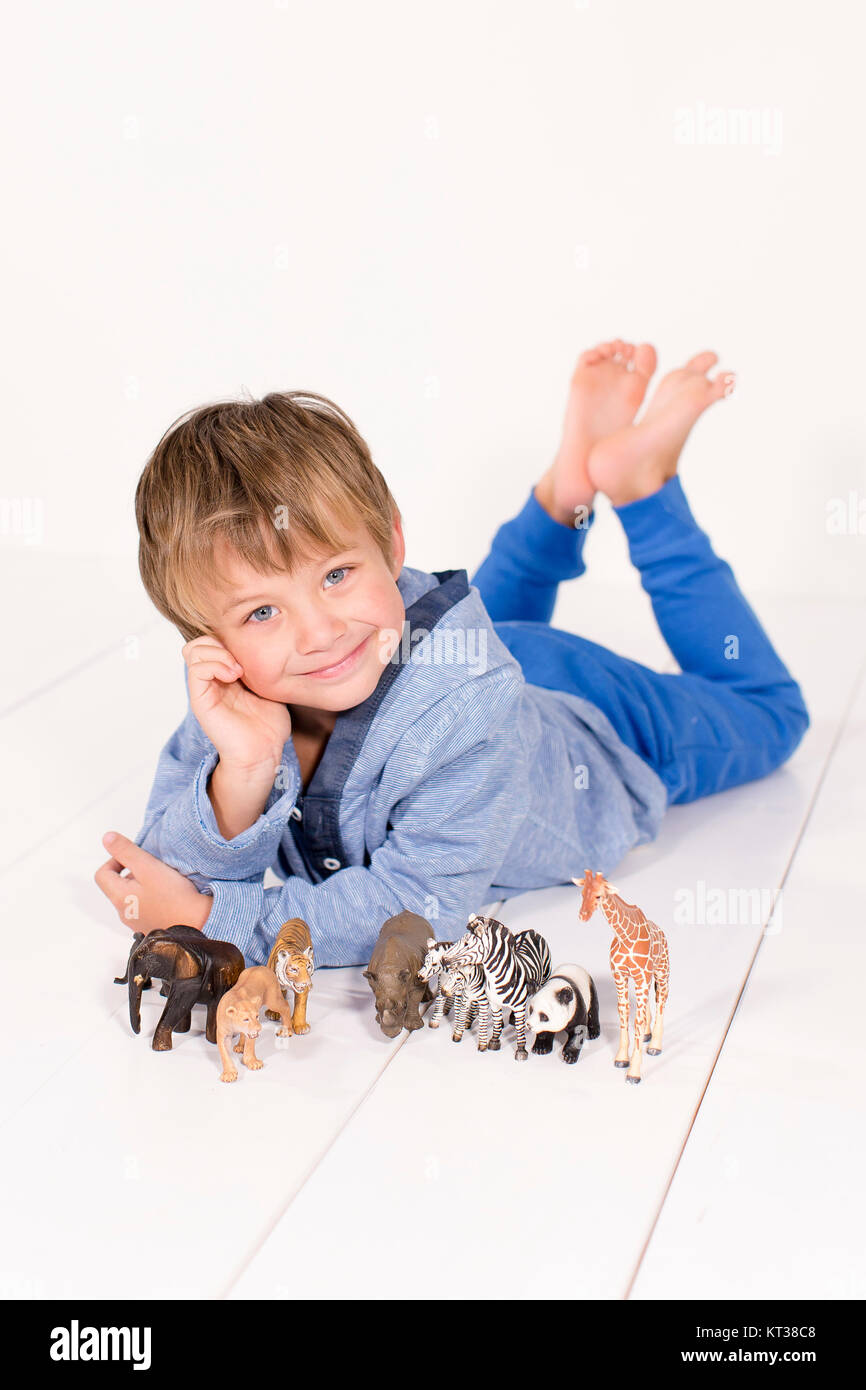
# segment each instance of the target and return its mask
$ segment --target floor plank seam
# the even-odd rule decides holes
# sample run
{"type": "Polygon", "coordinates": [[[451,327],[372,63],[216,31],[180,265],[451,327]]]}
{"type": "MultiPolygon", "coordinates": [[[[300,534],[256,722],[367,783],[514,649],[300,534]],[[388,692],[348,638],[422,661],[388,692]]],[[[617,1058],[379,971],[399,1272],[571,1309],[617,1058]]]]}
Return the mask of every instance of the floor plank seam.
{"type": "Polygon", "coordinates": [[[629,1299],[683,1157],[685,1150],[705,1097],[765,937],[765,929],[774,909],[776,898],[784,887],[801,844],[828,772],[846,730],[866,673],[866,658],[853,682],[852,691],[827,754],[820,774],[782,874],[767,921],[762,924],[761,931],[705,1081],[648,1233],[623,1296],[623,1302],[629,1299]]]}
{"type": "MultiPolygon", "coordinates": [[[[0,864],[0,877],[19,866],[35,854],[42,850],[84,815],[98,805],[119,788],[146,768],[153,768],[152,760],[148,759],[127,770],[122,777],[100,792],[98,796],[78,809],[66,820],[54,827],[45,837],[29,847],[14,858],[0,864]]],[[[100,847],[94,851],[94,863],[99,852],[108,856],[108,852],[100,843],[100,847]]]]}
{"type": "Polygon", "coordinates": [[[343,1122],[311,1163],[268,1226],[264,1233],[221,1292],[214,1297],[220,1301],[227,1299],[232,1290],[261,1251],[275,1230],[279,1226],[293,1203],[327,1156],[380,1081],[389,1066],[405,1045],[411,1035],[406,1032],[397,1045],[383,1062],[382,1067],[345,1118],[343,1122]]]}
{"type": "MultiPolygon", "coordinates": [[[[35,688],[8,705],[0,707],[0,719],[8,716],[45,695],[55,691],[66,682],[85,671],[90,667],[117,653],[121,639],[94,653],[75,666],[69,668],[49,682],[35,688]]],[[[143,635],[158,627],[161,619],[155,618],[139,628],[135,635],[143,635]]]]}
{"type": "MultiPolygon", "coordinates": [[[[399,1045],[384,1060],[381,1068],[338,1129],[307,1169],[264,1235],[222,1292],[216,1297],[221,1300],[226,1299],[282,1220],[295,1200],[349,1125],[354,1117],[379,1083],[387,1070],[408,1040],[411,1034],[407,1032],[401,1037],[399,1045]]],[[[506,900],[502,899],[492,904],[492,912],[498,912],[506,900]]],[[[436,1001],[428,1001],[427,1009],[436,1001]]]]}
{"type": "Polygon", "coordinates": [[[4,1117],[0,1119],[0,1131],[12,1121],[18,1118],[21,1114],[41,1092],[72,1064],[87,1047],[100,1031],[123,1011],[124,1006],[120,1003],[117,1008],[110,1011],[107,1017],[103,1017],[97,1027],[84,1037],[74,1051],[67,1055],[56,1069],[44,1077],[32,1092],[21,1099],[19,1104],[4,1117]]]}

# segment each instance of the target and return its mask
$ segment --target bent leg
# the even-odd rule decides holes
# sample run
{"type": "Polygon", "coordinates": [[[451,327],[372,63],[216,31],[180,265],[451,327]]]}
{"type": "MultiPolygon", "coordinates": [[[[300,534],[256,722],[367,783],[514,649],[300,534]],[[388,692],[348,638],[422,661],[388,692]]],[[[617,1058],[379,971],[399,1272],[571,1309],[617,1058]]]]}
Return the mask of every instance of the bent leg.
{"type": "Polygon", "coordinates": [[[667,787],[669,803],[685,802],[764,776],[783,763],[797,747],[810,722],[799,686],[779,657],[738,586],[730,566],[718,557],[691,512],[676,475],[654,494],[616,509],[627,535],[631,558],[640,571],[642,585],[650,595],[659,627],[682,671],[678,674],[661,674],[576,635],[531,622],[507,622],[495,625],[499,635],[520,662],[529,683],[579,695],[602,709],[623,741],[654,768],[667,787]]]}
{"type": "Polygon", "coordinates": [[[672,478],[657,493],[614,509],[626,533],[631,559],[640,573],[642,587],[649,594],[659,628],[682,671],[719,681],[732,688],[753,691],[795,684],[739,587],[730,566],[716,555],[708,537],[695,520],[677,475],[672,478]]]}
{"type": "Polygon", "coordinates": [[[549,622],[554,609],[559,581],[580,576],[585,570],[582,553],[588,531],[595,518],[595,512],[590,512],[585,525],[571,527],[553,519],[536,499],[533,489],[519,514],[500,527],[494,536],[489,554],[479,567],[470,582],[477,587],[493,622],[520,621],[549,622]]]}
{"type": "Polygon", "coordinates": [[[552,519],[531,494],[520,514],[497,531],[489,555],[473,577],[501,639],[521,664],[528,683],[584,697],[603,711],[624,743],[652,766],[667,786],[669,803],[686,802],[766,775],[784,762],[799,744],[810,722],[802,694],[739,588],[730,566],[718,557],[692,514],[677,475],[651,496],[614,508],[626,532],[631,559],[639,570],[660,629],[682,672],[675,675],[658,673],[579,636],[549,627],[559,581],[584,573],[582,553],[588,527],[570,528],[552,519]]]}
{"type": "Polygon", "coordinates": [[[683,801],[760,777],[785,761],[799,744],[810,722],[801,690],[782,661],[738,585],[730,566],[716,555],[709,540],[694,518],[676,474],[657,493],[614,509],[626,533],[631,559],[640,572],[643,589],[650,595],[658,625],[682,673],[660,677],[655,687],[666,718],[673,721],[677,742],[683,740],[688,751],[673,799],[683,801]]]}

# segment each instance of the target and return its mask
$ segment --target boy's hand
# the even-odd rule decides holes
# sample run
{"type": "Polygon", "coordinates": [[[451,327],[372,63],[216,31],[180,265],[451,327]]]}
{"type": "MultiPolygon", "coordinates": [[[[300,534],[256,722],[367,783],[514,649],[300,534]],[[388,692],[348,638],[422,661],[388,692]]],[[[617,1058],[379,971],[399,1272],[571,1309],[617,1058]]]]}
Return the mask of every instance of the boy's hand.
{"type": "Polygon", "coordinates": [[[189,692],[191,709],[202,729],[217,749],[222,762],[238,770],[250,770],[279,763],[283,748],[291,735],[291,718],[287,705],[259,697],[241,683],[242,668],[212,634],[206,634],[185,644],[182,650],[189,674],[189,692]]]}
{"type": "Polygon", "coordinates": [[[108,833],[103,838],[103,843],[113,856],[95,872],[94,881],[117,909],[120,919],[133,930],[147,934],[151,931],[182,924],[202,929],[214,900],[210,895],[200,893],[186,877],[122,835],[108,833]],[[123,876],[123,869],[129,869],[129,876],[123,876]]]}

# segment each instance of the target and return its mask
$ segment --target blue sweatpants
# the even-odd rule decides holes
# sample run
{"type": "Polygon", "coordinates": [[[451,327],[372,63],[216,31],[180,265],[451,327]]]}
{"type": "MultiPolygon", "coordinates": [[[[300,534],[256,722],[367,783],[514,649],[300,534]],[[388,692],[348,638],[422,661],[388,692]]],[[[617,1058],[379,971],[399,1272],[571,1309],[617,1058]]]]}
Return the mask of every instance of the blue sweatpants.
{"type": "Polygon", "coordinates": [[[626,533],[631,558],[650,597],[658,625],[681,671],[663,675],[578,635],[550,626],[559,583],[584,573],[583,548],[596,513],[581,528],[554,521],[531,493],[521,512],[498,529],[488,554],[471,581],[479,590],[498,635],[519,662],[529,683],[582,696],[603,710],[622,740],[654,769],[668,788],[668,804],[683,803],[762,777],[783,763],[799,744],[811,721],[799,687],[781,660],[737,584],[730,566],[716,555],[706,534],[696,523],[677,475],[651,496],[614,508],[626,533]]]}

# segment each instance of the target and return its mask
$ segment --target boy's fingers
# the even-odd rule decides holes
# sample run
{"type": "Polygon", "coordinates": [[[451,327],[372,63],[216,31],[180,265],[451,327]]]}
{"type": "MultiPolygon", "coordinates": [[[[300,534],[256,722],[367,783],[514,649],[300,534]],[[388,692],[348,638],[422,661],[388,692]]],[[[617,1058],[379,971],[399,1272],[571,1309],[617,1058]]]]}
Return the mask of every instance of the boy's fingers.
{"type": "Polygon", "coordinates": [[[143,868],[149,862],[153,860],[153,856],[125,836],[118,833],[108,832],[103,838],[103,844],[120,864],[121,867],[128,867],[135,875],[137,870],[143,868]]]}
{"type": "Polygon", "coordinates": [[[238,665],[230,651],[224,646],[214,640],[200,640],[200,645],[190,644],[182,650],[187,666],[198,665],[205,661],[212,660],[221,660],[230,665],[238,665]]]}
{"type": "Polygon", "coordinates": [[[229,651],[216,645],[197,649],[195,653],[191,654],[187,662],[187,666],[194,667],[211,660],[221,660],[228,664],[237,664],[229,651]]]}
{"type": "Polygon", "coordinates": [[[110,859],[96,870],[94,880],[97,885],[115,906],[119,906],[123,899],[127,895],[131,878],[121,877],[124,867],[117,859],[110,859]]]}
{"type": "Polygon", "coordinates": [[[239,664],[214,658],[213,660],[203,661],[192,663],[189,668],[190,674],[201,680],[210,681],[214,676],[229,683],[234,682],[240,674],[242,669],[239,664]]]}
{"type": "Polygon", "coordinates": [[[206,633],[201,635],[197,638],[191,640],[183,645],[182,650],[185,659],[190,652],[197,649],[203,645],[205,646],[210,645],[217,646],[221,645],[213,634],[206,633]]]}

